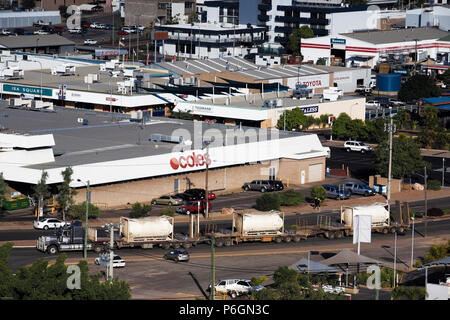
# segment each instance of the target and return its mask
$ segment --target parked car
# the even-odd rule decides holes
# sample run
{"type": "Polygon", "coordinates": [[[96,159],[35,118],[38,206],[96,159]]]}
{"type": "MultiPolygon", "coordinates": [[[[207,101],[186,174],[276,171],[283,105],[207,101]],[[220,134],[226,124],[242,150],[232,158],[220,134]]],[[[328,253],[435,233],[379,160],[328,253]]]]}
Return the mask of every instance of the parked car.
{"type": "Polygon", "coordinates": [[[274,185],[268,182],[268,180],[254,180],[252,181],[244,184],[242,188],[246,191],[253,190],[259,191],[261,192],[272,191],[276,190],[274,185]]]}
{"type": "Polygon", "coordinates": [[[12,32],[8,29],[2,29],[1,32],[2,35],[12,35],[12,32]]]}
{"type": "MultiPolygon", "coordinates": [[[[251,294],[253,291],[258,291],[263,289],[263,286],[258,286],[252,287],[251,280],[245,279],[229,279],[227,280],[219,280],[215,285],[215,291],[225,293],[230,295],[233,299],[239,296],[251,294]]],[[[211,284],[207,290],[207,291],[211,291],[211,284]]]]}
{"type": "Polygon", "coordinates": [[[81,23],[81,27],[84,28],[90,28],[91,24],[89,22],[83,21],[81,23]]]}
{"type": "MultiPolygon", "coordinates": [[[[189,215],[192,213],[192,214],[203,213],[206,207],[206,203],[203,199],[202,201],[194,201],[186,202],[182,205],[177,208],[176,211],[177,213],[189,215]]],[[[208,201],[208,207],[210,211],[212,208],[211,203],[212,202],[208,201]]]]}
{"type": "MultiPolygon", "coordinates": [[[[100,265],[105,265],[109,263],[110,255],[107,251],[106,253],[103,253],[98,257],[94,260],[95,264],[100,265]]],[[[113,260],[113,268],[121,268],[125,267],[126,263],[124,259],[122,259],[119,255],[115,254],[114,253],[113,260]]]]}
{"type": "Polygon", "coordinates": [[[183,262],[188,262],[190,258],[190,256],[188,252],[184,249],[175,249],[173,250],[168,252],[164,255],[164,259],[168,260],[172,260],[176,262],[185,261],[183,262]]]}
{"type": "Polygon", "coordinates": [[[405,103],[397,99],[389,99],[389,103],[393,104],[395,106],[404,106],[405,104],[405,103]]]}
{"type": "MultiPolygon", "coordinates": [[[[189,189],[184,192],[184,193],[192,196],[193,198],[193,200],[200,200],[205,199],[205,195],[206,191],[205,189],[195,188],[191,189],[189,189]]],[[[216,197],[214,193],[212,192],[208,192],[208,199],[210,200],[214,200],[216,197]]]]}
{"type": "Polygon", "coordinates": [[[54,229],[59,228],[70,225],[70,222],[64,221],[54,218],[44,218],[33,222],[35,223],[34,224],[34,228],[36,229],[40,229],[47,230],[51,228],[54,229]]]}
{"type": "Polygon", "coordinates": [[[92,39],[86,39],[84,42],[84,44],[89,45],[93,45],[97,44],[97,41],[92,39]]]}
{"type": "Polygon", "coordinates": [[[172,196],[175,198],[179,198],[183,200],[184,202],[188,201],[192,201],[196,198],[194,196],[184,193],[179,193],[172,196]]]}
{"type": "Polygon", "coordinates": [[[118,35],[126,35],[130,34],[130,32],[122,31],[124,30],[119,30],[118,33],[118,35]]]}
{"type": "Polygon", "coordinates": [[[60,33],[67,31],[67,28],[66,28],[62,26],[54,26],[53,29],[55,32],[60,33]]]}
{"type": "Polygon", "coordinates": [[[151,203],[154,205],[159,204],[168,205],[172,206],[173,205],[179,205],[183,204],[184,201],[180,198],[168,195],[166,195],[158,198],[152,199],[151,203]]]}
{"type": "Polygon", "coordinates": [[[121,30],[121,31],[126,33],[127,34],[133,33],[137,31],[132,29],[133,28],[127,27],[123,27],[121,30]]]}
{"type": "Polygon", "coordinates": [[[272,185],[275,190],[280,191],[284,189],[284,183],[283,185],[282,181],[278,180],[267,180],[268,183],[272,185]]]}
{"type": "Polygon", "coordinates": [[[332,198],[340,200],[349,199],[351,196],[350,192],[345,190],[344,188],[339,188],[338,186],[334,185],[322,185],[322,187],[326,190],[327,196],[328,198],[332,198]]]}
{"type": "Polygon", "coordinates": [[[44,30],[36,30],[38,31],[34,31],[33,34],[36,35],[46,35],[50,34],[50,33],[44,30]]]}
{"type": "Polygon", "coordinates": [[[334,287],[330,285],[322,285],[322,289],[326,292],[329,293],[333,293],[337,294],[345,292],[344,288],[338,286],[334,287]]]}
{"type": "Polygon", "coordinates": [[[363,183],[355,182],[348,182],[344,184],[344,189],[352,194],[358,194],[366,196],[371,196],[376,195],[376,190],[363,183]]]}
{"type": "Polygon", "coordinates": [[[99,28],[99,26],[100,24],[96,22],[91,22],[89,27],[93,29],[95,29],[99,28]]]}
{"type": "Polygon", "coordinates": [[[69,31],[68,29],[69,33],[82,33],[82,29],[78,27],[77,27],[73,29],[69,29],[69,31]]]}
{"type": "Polygon", "coordinates": [[[44,22],[43,20],[39,20],[35,22],[34,21],[33,26],[43,26],[50,25],[50,23],[48,22],[44,22]]]}
{"type": "Polygon", "coordinates": [[[362,153],[363,154],[367,152],[369,152],[373,150],[371,146],[366,145],[362,142],[358,141],[346,141],[344,144],[344,148],[345,148],[347,152],[353,151],[357,151],[362,153]]]}
{"type": "Polygon", "coordinates": [[[380,107],[381,105],[380,101],[376,100],[370,100],[365,103],[366,105],[366,107],[380,107]]]}

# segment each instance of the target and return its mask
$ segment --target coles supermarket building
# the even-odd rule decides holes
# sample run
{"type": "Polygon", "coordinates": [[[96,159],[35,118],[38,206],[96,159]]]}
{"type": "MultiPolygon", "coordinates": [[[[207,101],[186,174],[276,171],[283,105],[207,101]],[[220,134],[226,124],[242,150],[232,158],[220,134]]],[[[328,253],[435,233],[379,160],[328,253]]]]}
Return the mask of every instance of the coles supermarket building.
{"type": "Polygon", "coordinates": [[[208,189],[217,193],[239,191],[244,183],[256,179],[280,179],[289,186],[322,181],[325,177],[325,160],[329,155],[329,148],[322,146],[316,134],[297,133],[236,126],[228,126],[197,121],[157,118],[144,122],[135,122],[125,118],[119,121],[112,119],[107,113],[57,107],[53,113],[9,108],[4,103],[0,107],[0,113],[9,115],[2,123],[6,128],[0,135],[0,171],[11,188],[24,194],[32,194],[32,188],[41,178],[43,170],[48,173],[47,183],[56,194],[56,185],[62,182],[61,172],[70,166],[73,171],[71,186],[80,189],[74,200],[81,203],[86,197],[85,189],[89,182],[92,203],[102,208],[123,206],[137,202],[148,203],[152,198],[167,194],[174,194],[190,188],[205,188],[205,163],[209,162],[208,189]],[[79,117],[88,120],[88,124],[83,125],[78,122],[79,117]],[[212,141],[206,149],[204,141],[212,141]]]}

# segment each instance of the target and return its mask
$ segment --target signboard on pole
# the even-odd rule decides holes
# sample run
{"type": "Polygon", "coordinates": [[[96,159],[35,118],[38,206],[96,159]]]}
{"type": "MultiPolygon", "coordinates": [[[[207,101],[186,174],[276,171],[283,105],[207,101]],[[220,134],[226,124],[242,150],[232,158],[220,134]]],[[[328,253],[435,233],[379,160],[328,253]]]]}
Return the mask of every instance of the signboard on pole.
{"type": "Polygon", "coordinates": [[[366,243],[371,243],[371,234],[372,216],[368,215],[355,215],[353,218],[353,244],[358,244],[358,255],[360,252],[360,244],[361,242],[366,243]]]}

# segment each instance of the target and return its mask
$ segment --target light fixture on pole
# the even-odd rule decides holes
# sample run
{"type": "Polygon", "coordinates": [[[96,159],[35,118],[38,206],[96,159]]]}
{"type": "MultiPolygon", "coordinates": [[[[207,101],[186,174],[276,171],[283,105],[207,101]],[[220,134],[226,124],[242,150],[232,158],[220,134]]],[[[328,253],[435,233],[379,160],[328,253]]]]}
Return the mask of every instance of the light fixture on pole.
{"type": "Polygon", "coordinates": [[[90,183],[88,179],[87,184],[84,183],[81,179],[77,179],[77,181],[82,183],[86,185],[87,189],[86,190],[86,206],[85,225],[85,237],[84,242],[83,255],[84,259],[87,259],[87,248],[88,228],[88,215],[89,209],[90,193],[89,189],[90,183]]]}
{"type": "Polygon", "coordinates": [[[414,228],[415,224],[414,225],[415,216],[411,217],[412,223],[412,233],[411,240],[411,263],[410,267],[413,268],[414,262],[414,232],[415,232],[414,228]]]}
{"type": "Polygon", "coordinates": [[[209,218],[209,199],[208,194],[209,196],[208,187],[208,174],[210,157],[209,156],[209,145],[214,141],[214,137],[213,137],[208,141],[203,141],[203,148],[201,149],[205,149],[206,147],[206,153],[207,159],[205,162],[206,166],[205,185],[205,218],[209,218]]]}

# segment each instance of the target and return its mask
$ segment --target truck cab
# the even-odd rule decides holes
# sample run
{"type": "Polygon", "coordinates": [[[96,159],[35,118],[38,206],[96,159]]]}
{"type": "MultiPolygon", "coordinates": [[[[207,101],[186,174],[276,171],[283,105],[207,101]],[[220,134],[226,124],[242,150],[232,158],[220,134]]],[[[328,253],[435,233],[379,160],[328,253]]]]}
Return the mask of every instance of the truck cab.
{"type": "MultiPolygon", "coordinates": [[[[43,252],[46,252],[52,254],[56,254],[60,251],[78,251],[84,249],[84,229],[81,222],[77,221],[70,225],[59,228],[54,234],[39,236],[37,243],[37,249],[43,252]]],[[[88,243],[88,249],[91,249],[91,245],[88,243]]]]}

